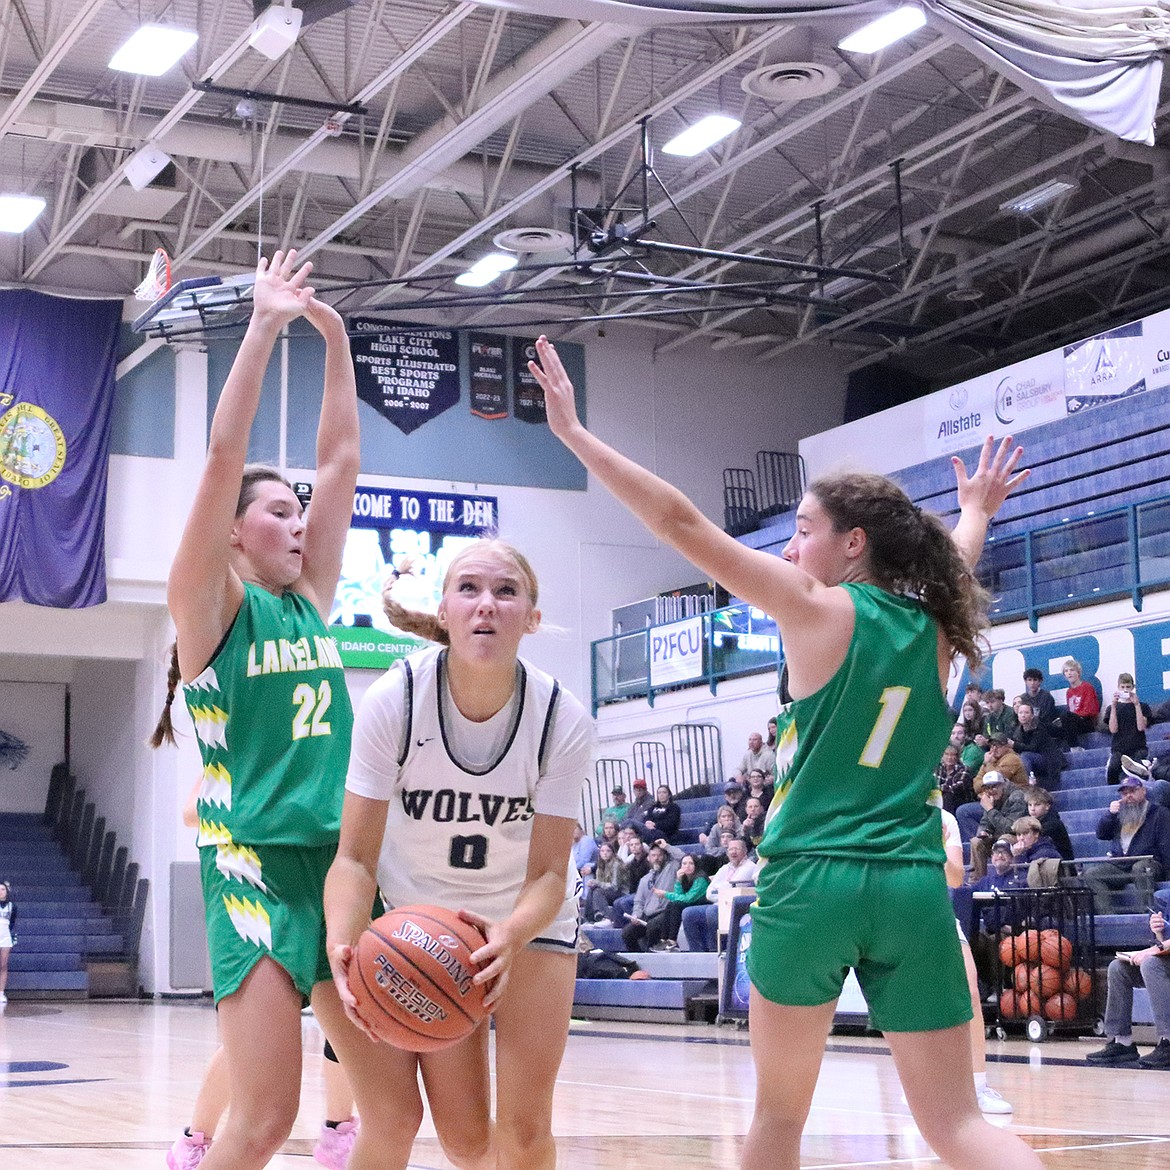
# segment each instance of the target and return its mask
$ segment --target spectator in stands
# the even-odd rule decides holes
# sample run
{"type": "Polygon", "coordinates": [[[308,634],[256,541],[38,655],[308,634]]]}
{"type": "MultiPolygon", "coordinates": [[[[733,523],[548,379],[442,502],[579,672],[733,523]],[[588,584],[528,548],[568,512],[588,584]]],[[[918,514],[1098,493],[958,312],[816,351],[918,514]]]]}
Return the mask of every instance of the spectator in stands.
{"type": "Polygon", "coordinates": [[[1028,772],[1023,762],[1005,737],[997,735],[990,740],[983,764],[973,777],[972,786],[976,796],[980,795],[985,775],[993,771],[1003,776],[1009,781],[1022,787],[1028,786],[1028,772]]]}
{"type": "Polygon", "coordinates": [[[767,721],[767,737],[764,744],[775,754],[777,743],[777,720],[774,716],[767,721]]]}
{"type": "MultiPolygon", "coordinates": [[[[982,789],[977,807],[983,810],[971,839],[971,859],[972,877],[979,878],[985,873],[989,852],[993,843],[1001,837],[1010,833],[1013,822],[1027,813],[1027,788],[1013,784],[997,772],[989,772],[984,775],[982,789]]],[[[967,812],[973,805],[961,805],[956,817],[962,827],[964,820],[969,824],[973,814],[967,812]]]]}
{"type": "MultiPolygon", "coordinates": [[[[994,986],[997,969],[999,941],[1003,930],[1010,934],[1013,908],[980,898],[974,902],[977,913],[978,930],[973,937],[972,950],[981,980],[988,986],[994,986]]],[[[1012,851],[1012,844],[1007,838],[995,841],[990,853],[990,864],[985,875],[971,883],[971,894],[1009,893],[1027,887],[1026,870],[1016,865],[1012,851]]]]}
{"type": "Polygon", "coordinates": [[[1010,741],[1018,727],[1013,710],[1005,704],[1005,694],[1002,689],[994,688],[985,692],[986,710],[983,717],[983,733],[989,742],[1001,736],[1010,741]]]}
{"type": "Polygon", "coordinates": [[[966,725],[961,722],[957,722],[952,729],[949,743],[959,752],[960,760],[967,769],[969,773],[974,774],[982,766],[985,755],[985,749],[976,744],[972,737],[968,737],[966,725]]]}
{"type": "Polygon", "coordinates": [[[1149,1069],[1170,1070],[1170,950],[1164,936],[1166,923],[1162,913],[1157,912],[1150,915],[1149,926],[1156,940],[1153,945],[1135,952],[1119,952],[1109,965],[1107,977],[1107,997],[1104,1022],[1106,1046],[1085,1056],[1087,1064],[1101,1067],[1139,1067],[1149,1069]],[[1157,1040],[1155,1049],[1141,1057],[1133,1038],[1133,990],[1138,987],[1146,988],[1153,1016],[1157,1040]]]}
{"type": "Polygon", "coordinates": [[[597,834],[597,841],[599,844],[604,841],[608,841],[617,849],[619,845],[619,828],[616,820],[610,818],[602,820],[599,832],[597,834]]]}
{"type": "Polygon", "coordinates": [[[773,749],[764,744],[763,737],[757,732],[752,732],[748,738],[748,749],[741,761],[737,774],[738,779],[741,785],[745,785],[751,770],[758,768],[768,776],[773,772],[775,764],[775,754],[773,749]]]}
{"type": "Polygon", "coordinates": [[[1003,892],[1026,887],[1026,872],[1017,866],[1013,850],[1013,844],[1008,838],[1001,838],[992,845],[990,852],[991,863],[984,876],[970,883],[972,891],[982,893],[1003,892]]]}
{"type": "Polygon", "coordinates": [[[961,760],[959,750],[954,744],[952,736],[952,741],[943,752],[941,762],[935,770],[935,781],[942,795],[944,809],[953,814],[957,807],[974,800],[974,794],[971,782],[971,774],[961,760]]]}
{"type": "Polygon", "coordinates": [[[652,841],[660,837],[673,845],[674,839],[678,834],[681,817],[681,806],[674,800],[670,787],[659,784],[654,802],[647,812],[642,835],[645,840],[652,841]]]}
{"type": "MultiPolygon", "coordinates": [[[[643,877],[649,872],[650,864],[646,844],[635,832],[629,843],[629,860],[624,861],[626,873],[627,886],[629,890],[636,890],[643,877]]],[[[615,900],[610,911],[610,925],[619,929],[625,925],[625,915],[633,910],[634,897],[632,893],[626,893],[615,900]]]]}
{"type": "Polygon", "coordinates": [[[618,856],[624,864],[628,864],[633,855],[632,851],[633,843],[642,839],[638,830],[634,825],[628,824],[618,830],[616,852],[618,856]]]}
{"type": "Polygon", "coordinates": [[[1098,839],[1110,842],[1109,857],[1118,860],[1097,862],[1083,866],[1083,880],[1093,892],[1097,914],[1117,913],[1114,893],[1133,882],[1142,906],[1150,907],[1154,887],[1170,870],[1170,810],[1149,801],[1144,784],[1134,776],[1122,776],[1118,795],[1100,819],[1096,832],[1098,839]],[[1120,863],[1121,858],[1140,858],[1128,865],[1120,863]]]}
{"type": "Polygon", "coordinates": [[[592,873],[598,856],[598,842],[586,832],[579,821],[574,827],[573,836],[572,857],[573,863],[579,874],[586,877],[592,873]]]}
{"type": "Polygon", "coordinates": [[[654,797],[649,793],[646,779],[639,777],[633,781],[633,799],[629,812],[623,821],[619,822],[620,826],[633,825],[641,835],[649,809],[654,805],[654,797]]]}
{"type": "Polygon", "coordinates": [[[630,814],[631,806],[627,799],[623,785],[617,784],[611,789],[611,796],[612,804],[602,810],[601,819],[603,823],[608,820],[612,820],[620,827],[630,814]]]}
{"type": "Polygon", "coordinates": [[[1059,726],[1055,702],[1050,692],[1043,688],[1044,675],[1038,668],[1028,668],[1022,673],[1026,696],[1032,705],[1042,726],[1052,732],[1059,726]]]}
{"type": "Polygon", "coordinates": [[[716,951],[718,947],[718,904],[721,891],[729,886],[753,886],[760,865],[749,859],[747,846],[742,838],[736,837],[729,842],[727,863],[712,878],[705,895],[707,905],[694,905],[684,909],[682,919],[683,928],[690,951],[716,951]]]}
{"type": "Polygon", "coordinates": [[[609,843],[605,842],[600,847],[594,875],[585,880],[585,917],[587,922],[602,923],[610,921],[610,911],[615,901],[629,890],[626,868],[609,843]]]}
{"type": "Polygon", "coordinates": [[[744,784],[735,778],[730,778],[724,788],[724,795],[725,803],[730,807],[737,818],[741,823],[746,813],[746,796],[744,784]]]}
{"type": "Polygon", "coordinates": [[[759,842],[763,835],[766,816],[766,810],[759,797],[749,796],[746,802],[746,816],[743,822],[742,834],[750,850],[754,851],[755,847],[759,842]]]}
{"type": "Polygon", "coordinates": [[[770,781],[767,775],[758,769],[753,769],[749,774],[745,799],[745,809],[747,799],[754,797],[759,799],[765,810],[769,807],[774,794],[774,786],[770,781]]]}
{"type": "Polygon", "coordinates": [[[1030,777],[1050,790],[1059,786],[1063,755],[1061,747],[1046,727],[1041,722],[1037,711],[1031,699],[1022,696],[1016,710],[1018,726],[1013,739],[1014,747],[1030,777]]]}
{"type": "Polygon", "coordinates": [[[730,805],[725,803],[718,810],[711,826],[706,833],[699,833],[699,843],[703,845],[706,853],[713,855],[720,853],[722,849],[720,838],[720,833],[726,829],[738,835],[742,829],[742,823],[739,819],[730,805]]]}
{"type": "Polygon", "coordinates": [[[962,713],[964,707],[971,706],[976,713],[981,711],[983,694],[981,685],[974,682],[968,682],[961,697],[957,698],[955,705],[951,710],[958,720],[964,717],[962,713]]]}
{"type": "Polygon", "coordinates": [[[1062,669],[1068,684],[1065,707],[1059,711],[1061,729],[1070,748],[1080,750],[1079,740],[1081,736],[1096,729],[1100,710],[1100,699],[1096,689],[1091,682],[1083,680],[1081,663],[1069,657],[1065,662],[1062,669]]]}
{"type": "Polygon", "coordinates": [[[16,944],[16,925],[18,913],[16,904],[11,897],[9,882],[0,882],[0,1005],[7,1003],[6,989],[8,977],[8,963],[11,950],[16,944]]]}
{"type": "Polygon", "coordinates": [[[1123,672],[1118,677],[1118,683],[1111,702],[1102,715],[1102,722],[1111,734],[1111,749],[1107,769],[1107,783],[1116,784],[1122,778],[1122,756],[1144,760],[1148,752],[1146,729],[1153,716],[1150,707],[1138,699],[1133,675],[1123,672]]]}
{"type": "Polygon", "coordinates": [[[644,951],[648,949],[647,931],[656,918],[664,914],[666,906],[665,892],[672,889],[683,853],[660,838],[649,849],[649,869],[637,885],[632,909],[626,916],[626,922],[622,929],[624,948],[628,951],[644,951]]]}
{"type": "Polygon", "coordinates": [[[1042,834],[1039,820],[1030,815],[1015,819],[1011,827],[1015,839],[1011,847],[1015,863],[1027,870],[1027,884],[1032,887],[1049,887],[1057,884],[1061,856],[1052,840],[1042,834]]]}
{"type": "Polygon", "coordinates": [[[647,937],[650,950],[678,950],[677,940],[685,907],[703,902],[710,879],[697,869],[695,856],[686,853],[679,861],[676,879],[672,890],[665,893],[665,911],[647,926],[647,937]]]}
{"type": "Polygon", "coordinates": [[[1059,813],[1054,807],[1051,795],[1044,789],[1038,786],[1028,788],[1027,795],[1028,815],[1039,821],[1041,834],[1050,839],[1063,860],[1068,861],[1073,860],[1074,854],[1067,830],[1059,813]]]}

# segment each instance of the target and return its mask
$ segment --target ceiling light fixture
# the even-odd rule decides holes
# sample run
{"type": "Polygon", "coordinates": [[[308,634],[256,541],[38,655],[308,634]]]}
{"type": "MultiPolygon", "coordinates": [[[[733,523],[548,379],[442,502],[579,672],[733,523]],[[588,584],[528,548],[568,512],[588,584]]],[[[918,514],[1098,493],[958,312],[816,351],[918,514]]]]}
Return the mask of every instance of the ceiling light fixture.
{"type": "Polygon", "coordinates": [[[1069,193],[1077,189],[1077,183],[1063,179],[1052,179],[1044,183],[1009,199],[999,205],[999,210],[1004,213],[1019,215],[1029,215],[1038,210],[1053,204],[1069,193]]]}
{"type": "Polygon", "coordinates": [[[837,47],[846,52],[865,54],[873,54],[923,27],[926,22],[925,12],[915,5],[904,5],[862,27],[839,42],[837,47]]]}
{"type": "Polygon", "coordinates": [[[694,157],[737,130],[741,124],[739,120],[723,115],[708,115],[673,138],[661,148],[664,153],[686,157],[694,157]]]}
{"type": "Polygon", "coordinates": [[[484,287],[504,272],[516,267],[519,259],[515,256],[497,252],[487,254],[479,260],[468,270],[455,278],[455,283],[465,287],[484,287]]]}
{"type": "Polygon", "coordinates": [[[166,25],[148,24],[140,27],[121,47],[109,61],[109,67],[115,70],[149,76],[160,76],[171,68],[198,40],[198,32],[166,25]]]}
{"type": "Polygon", "coordinates": [[[45,209],[47,203],[43,198],[21,194],[2,194],[0,198],[0,232],[15,234],[23,233],[45,209]]]}

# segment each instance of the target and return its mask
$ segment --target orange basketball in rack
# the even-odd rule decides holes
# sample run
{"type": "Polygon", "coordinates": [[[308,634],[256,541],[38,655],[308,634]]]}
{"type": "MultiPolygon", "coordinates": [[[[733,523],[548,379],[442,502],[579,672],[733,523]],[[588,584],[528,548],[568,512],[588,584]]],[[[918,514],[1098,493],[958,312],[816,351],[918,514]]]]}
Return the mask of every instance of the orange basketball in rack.
{"type": "Polygon", "coordinates": [[[394,909],[370,924],[357,942],[349,973],[349,987],[357,1002],[358,1014],[381,1040],[408,1051],[423,1052],[446,1047],[468,1036],[483,1018],[486,987],[472,982],[478,969],[469,956],[487,941],[476,927],[462,921],[454,911],[432,906],[414,905],[394,909]]]}
{"type": "Polygon", "coordinates": [[[1039,932],[1035,930],[1026,930],[1015,937],[1015,962],[1039,963],[1041,959],[1041,942],[1039,932]]]}
{"type": "Polygon", "coordinates": [[[1014,966],[1015,962],[1014,947],[1014,939],[1010,937],[1003,938],[999,945],[999,957],[1001,965],[1006,968],[1010,968],[1014,966]]]}
{"type": "Polygon", "coordinates": [[[1072,961],[1073,949],[1071,941],[1063,936],[1056,930],[1047,930],[1041,933],[1041,950],[1040,957],[1043,964],[1063,972],[1068,969],[1072,961]]]}
{"type": "Polygon", "coordinates": [[[1031,968],[1029,984],[1032,995],[1037,1001],[1042,1002],[1048,998],[1060,992],[1062,988],[1062,973],[1054,967],[1043,965],[1031,968]]]}
{"type": "Polygon", "coordinates": [[[1016,991],[1023,994],[1027,994],[1030,989],[1033,971],[1033,968],[1026,964],[1022,963],[1015,968],[1014,975],[1014,986],[1016,991]]]}
{"type": "Polygon", "coordinates": [[[1073,996],[1062,993],[1051,996],[1045,1001],[1043,1012],[1046,1018],[1056,1021],[1066,1021],[1075,1019],[1077,1012],[1077,1001],[1073,996]]]}
{"type": "Polygon", "coordinates": [[[1078,968],[1072,968],[1065,976],[1063,983],[1063,991],[1079,999],[1085,998],[1091,993],[1092,987],[1091,977],[1088,972],[1078,968]]]}

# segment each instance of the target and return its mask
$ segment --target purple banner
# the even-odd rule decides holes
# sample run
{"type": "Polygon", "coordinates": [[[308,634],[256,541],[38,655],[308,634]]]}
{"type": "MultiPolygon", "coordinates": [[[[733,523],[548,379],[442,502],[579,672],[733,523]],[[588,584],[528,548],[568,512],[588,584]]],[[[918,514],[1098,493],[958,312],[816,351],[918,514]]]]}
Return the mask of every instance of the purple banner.
{"type": "Polygon", "coordinates": [[[105,533],[108,459],[121,302],[68,299],[25,290],[0,291],[0,601],[21,600],[46,607],[79,608],[106,601],[105,533]]]}

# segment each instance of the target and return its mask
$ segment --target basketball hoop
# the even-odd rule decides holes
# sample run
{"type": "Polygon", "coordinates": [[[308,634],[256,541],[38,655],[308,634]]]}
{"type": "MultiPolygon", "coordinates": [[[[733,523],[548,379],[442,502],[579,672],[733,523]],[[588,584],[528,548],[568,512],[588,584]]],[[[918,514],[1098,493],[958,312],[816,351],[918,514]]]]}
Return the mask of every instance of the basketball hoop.
{"type": "Polygon", "coordinates": [[[166,293],[171,288],[171,261],[166,249],[158,248],[154,253],[144,279],[134,290],[134,295],[137,300],[148,302],[154,302],[166,293]]]}

